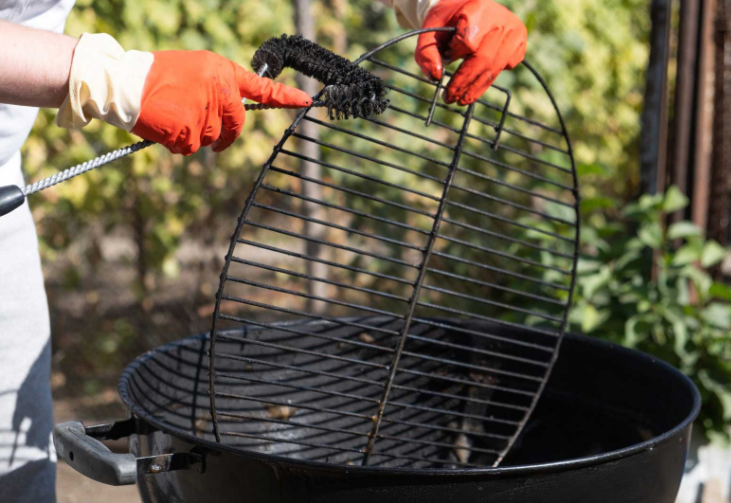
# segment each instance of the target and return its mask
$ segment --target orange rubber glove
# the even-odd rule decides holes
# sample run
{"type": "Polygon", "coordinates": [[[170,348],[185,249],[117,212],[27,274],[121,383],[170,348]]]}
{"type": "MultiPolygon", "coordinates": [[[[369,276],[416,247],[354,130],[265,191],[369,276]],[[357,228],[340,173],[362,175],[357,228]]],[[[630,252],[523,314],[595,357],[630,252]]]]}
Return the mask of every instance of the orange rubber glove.
{"type": "Polygon", "coordinates": [[[202,146],[211,145],[214,151],[224,150],[240,135],[245,119],[245,110],[241,102],[242,98],[277,107],[292,108],[308,106],[311,102],[310,96],[304,92],[258,76],[223,57],[207,51],[171,51],[153,52],[125,51],[111,36],[104,34],[83,34],[75,48],[70,75],[69,94],[60,109],[56,119],[56,125],[69,128],[82,128],[93,118],[99,119],[149,140],[162,144],[172,152],[187,155],[194,153],[202,146]]]}
{"type": "Polygon", "coordinates": [[[461,105],[467,105],[474,102],[489,88],[504,69],[512,69],[522,62],[525,56],[528,30],[518,17],[505,7],[491,0],[440,0],[429,11],[423,22],[423,28],[446,27],[456,27],[455,33],[433,32],[423,33],[419,37],[414,58],[425,74],[433,80],[440,80],[445,67],[449,62],[464,58],[445,90],[444,99],[446,103],[457,102],[461,105]]]}
{"type": "Polygon", "coordinates": [[[307,107],[311,102],[310,96],[303,91],[260,77],[223,57],[207,51],[164,51],[154,53],[154,62],[147,76],[143,91],[139,117],[131,132],[141,137],[164,145],[172,152],[187,155],[197,151],[201,146],[211,145],[213,150],[218,152],[228,148],[238,137],[245,121],[245,110],[242,104],[242,98],[283,108],[307,107]]]}

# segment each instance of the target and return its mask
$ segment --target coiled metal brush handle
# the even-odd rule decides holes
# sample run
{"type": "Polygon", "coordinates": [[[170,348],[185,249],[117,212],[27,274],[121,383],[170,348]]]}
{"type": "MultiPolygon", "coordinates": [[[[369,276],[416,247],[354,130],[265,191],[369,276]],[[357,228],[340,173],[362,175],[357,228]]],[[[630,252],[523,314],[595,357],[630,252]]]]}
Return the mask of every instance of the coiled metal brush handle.
{"type": "Polygon", "coordinates": [[[24,197],[30,195],[82,174],[131,154],[154,144],[154,142],[148,140],[144,140],[134,144],[121,148],[67,169],[32,184],[27,185],[23,191],[24,197]]]}
{"type": "MultiPolygon", "coordinates": [[[[257,103],[252,104],[246,104],[244,108],[248,111],[258,111],[265,110],[278,109],[280,108],[272,105],[257,103]]],[[[314,100],[310,107],[315,108],[328,106],[327,102],[319,100],[314,100]]]]}

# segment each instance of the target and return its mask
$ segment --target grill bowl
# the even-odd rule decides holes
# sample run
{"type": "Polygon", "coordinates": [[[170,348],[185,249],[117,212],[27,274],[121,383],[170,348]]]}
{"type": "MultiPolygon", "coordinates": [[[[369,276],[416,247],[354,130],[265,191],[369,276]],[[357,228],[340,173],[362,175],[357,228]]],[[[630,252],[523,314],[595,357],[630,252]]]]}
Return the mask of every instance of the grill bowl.
{"type": "MultiPolygon", "coordinates": [[[[535,412],[515,446],[500,468],[486,469],[421,468],[416,461],[409,467],[392,466],[387,459],[371,467],[343,464],[343,454],[328,455],[325,449],[305,445],[339,441],[339,434],[325,431],[316,434],[287,424],[296,422],[299,413],[308,413],[311,425],[319,411],[297,411],[278,424],[272,424],[268,437],[300,440],[303,445],[265,441],[245,436],[233,436],[222,444],[216,444],[210,433],[207,381],[207,336],[200,335],[166,345],[140,357],[127,368],[120,379],[119,393],[133,416],[158,431],[130,436],[130,451],[137,456],[195,451],[206,455],[205,472],[177,471],[138,476],[138,485],[144,502],[197,501],[239,502],[328,501],[455,501],[596,503],[623,502],[673,503],[677,493],[687,452],[691,424],[699,409],[699,394],[692,382],[672,367],[649,356],[608,343],[576,335],[567,336],[551,378],[535,412]]],[[[406,444],[393,440],[389,448],[403,456],[406,444]]],[[[236,421],[244,435],[256,422],[236,421]]],[[[300,403],[308,401],[308,392],[303,390],[295,396],[300,403]]],[[[245,346],[232,343],[229,352],[245,346]]],[[[430,383],[413,382],[415,389],[430,383]]],[[[420,400],[417,394],[401,400],[420,400]]],[[[280,397],[283,403],[295,397],[280,397]]],[[[416,458],[424,452],[412,452],[416,458]]]]}

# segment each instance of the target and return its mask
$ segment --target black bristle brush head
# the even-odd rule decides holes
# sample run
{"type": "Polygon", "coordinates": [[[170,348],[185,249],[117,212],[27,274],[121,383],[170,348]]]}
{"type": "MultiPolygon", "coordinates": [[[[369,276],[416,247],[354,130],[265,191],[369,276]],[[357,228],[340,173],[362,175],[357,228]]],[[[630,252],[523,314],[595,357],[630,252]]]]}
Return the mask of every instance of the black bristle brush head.
{"type": "Polygon", "coordinates": [[[390,103],[385,98],[386,88],[382,80],[368,71],[354,64],[348,60],[298,35],[293,36],[284,35],[266,40],[254,54],[251,67],[258,72],[264,64],[268,65],[265,75],[271,78],[276,78],[284,68],[288,67],[317,80],[326,86],[320,98],[328,109],[329,116],[333,119],[346,119],[352,117],[367,117],[373,114],[381,114],[390,103]]]}

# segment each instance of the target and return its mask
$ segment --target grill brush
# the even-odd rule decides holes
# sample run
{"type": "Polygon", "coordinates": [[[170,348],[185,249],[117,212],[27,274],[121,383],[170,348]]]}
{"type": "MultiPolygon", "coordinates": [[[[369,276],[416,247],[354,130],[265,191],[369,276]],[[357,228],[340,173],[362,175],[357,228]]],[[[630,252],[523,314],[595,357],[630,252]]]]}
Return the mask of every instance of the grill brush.
{"type": "Polygon", "coordinates": [[[278,38],[272,38],[263,43],[253,56],[252,67],[257,73],[264,71],[263,75],[275,79],[281,72],[284,67],[289,67],[326,85],[321,98],[321,106],[327,107],[330,119],[346,119],[350,117],[367,117],[373,114],[380,114],[386,109],[388,102],[384,97],[386,89],[382,80],[366,70],[320,46],[300,36],[291,36],[283,35],[278,38]]]}
{"type": "MultiPolygon", "coordinates": [[[[252,62],[252,67],[258,75],[276,78],[286,66],[323,83],[326,87],[314,99],[309,108],[326,107],[330,119],[347,119],[351,117],[366,117],[384,112],[389,102],[385,99],[386,89],[381,79],[344,58],[300,36],[282,36],[268,39],[255,53],[252,62]]],[[[25,197],[153,145],[152,141],[144,140],[121,148],[65,170],[23,188],[13,185],[0,187],[0,217],[23,205],[25,197]]],[[[262,104],[243,104],[247,111],[269,110],[276,107],[262,104]]]]}

